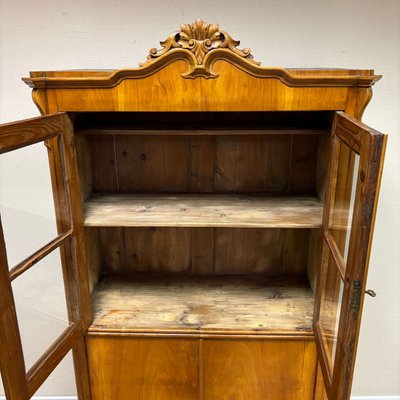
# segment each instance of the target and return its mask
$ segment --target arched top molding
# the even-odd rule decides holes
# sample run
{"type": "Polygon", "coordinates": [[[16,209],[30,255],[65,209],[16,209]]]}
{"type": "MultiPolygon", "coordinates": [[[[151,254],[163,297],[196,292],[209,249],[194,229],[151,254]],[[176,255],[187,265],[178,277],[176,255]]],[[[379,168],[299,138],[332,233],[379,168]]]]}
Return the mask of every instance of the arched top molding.
{"type": "Polygon", "coordinates": [[[288,69],[276,67],[262,67],[259,62],[255,61],[250,49],[238,49],[240,42],[234,39],[227,33],[219,29],[218,24],[208,24],[201,20],[197,20],[190,24],[183,24],[180,31],[172,34],[165,40],[161,42],[162,49],[151,49],[146,61],[139,68],[112,70],[103,70],[39,71],[30,73],[30,78],[22,78],[29,86],[36,89],[57,88],[111,88],[116,86],[126,79],[142,79],[154,74],[174,62],[183,61],[187,64],[187,70],[173,79],[217,79],[219,75],[216,62],[228,62],[245,73],[261,79],[277,79],[286,85],[292,87],[369,87],[382,77],[375,74],[373,70],[338,69],[288,69]]]}

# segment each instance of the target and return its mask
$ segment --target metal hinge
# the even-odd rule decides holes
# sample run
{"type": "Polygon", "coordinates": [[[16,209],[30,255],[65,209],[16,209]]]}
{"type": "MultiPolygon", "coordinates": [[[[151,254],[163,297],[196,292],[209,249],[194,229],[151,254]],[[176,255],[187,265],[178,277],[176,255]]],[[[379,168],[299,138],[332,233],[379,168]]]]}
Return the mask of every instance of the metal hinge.
{"type": "Polygon", "coordinates": [[[350,306],[350,311],[356,312],[359,311],[362,292],[362,288],[361,281],[354,281],[352,285],[352,292],[350,306]]]}

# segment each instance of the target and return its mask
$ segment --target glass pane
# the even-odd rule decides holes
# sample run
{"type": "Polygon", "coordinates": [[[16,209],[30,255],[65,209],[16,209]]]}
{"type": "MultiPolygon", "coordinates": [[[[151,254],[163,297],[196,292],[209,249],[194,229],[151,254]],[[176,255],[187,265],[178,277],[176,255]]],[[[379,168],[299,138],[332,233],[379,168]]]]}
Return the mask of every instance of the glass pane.
{"type": "Polygon", "coordinates": [[[71,397],[71,400],[76,399],[77,391],[75,382],[72,352],[71,350],[50,375],[48,378],[38,390],[35,394],[35,396],[43,396],[43,399],[66,399],[71,397]]]}
{"type": "Polygon", "coordinates": [[[337,342],[338,331],[339,327],[340,313],[344,287],[342,279],[333,257],[329,254],[328,264],[324,271],[322,294],[319,322],[326,351],[331,368],[333,372],[337,342]]]}
{"type": "Polygon", "coordinates": [[[0,210],[7,249],[8,261],[10,269],[27,257],[31,255],[44,245],[57,236],[57,231],[47,150],[42,142],[0,155],[0,210]]]}
{"type": "Polygon", "coordinates": [[[355,196],[359,162],[359,156],[354,152],[344,143],[339,141],[337,164],[336,184],[334,188],[333,199],[333,203],[331,207],[329,226],[329,231],[333,238],[345,262],[347,261],[351,227],[355,196]]]}
{"type": "Polygon", "coordinates": [[[68,326],[68,319],[66,302],[61,263],[60,251],[57,249],[51,253],[27,271],[18,277],[12,282],[12,286],[25,361],[27,370],[33,365],[68,326]]]}
{"type": "MultiPolygon", "coordinates": [[[[38,390],[33,398],[41,398],[38,396],[43,396],[42,399],[52,400],[53,399],[66,399],[75,400],[77,395],[74,373],[72,351],[70,351],[58,365],[43,384],[38,390]]],[[[2,383],[1,376],[0,377],[0,397],[5,395],[2,383]]]]}

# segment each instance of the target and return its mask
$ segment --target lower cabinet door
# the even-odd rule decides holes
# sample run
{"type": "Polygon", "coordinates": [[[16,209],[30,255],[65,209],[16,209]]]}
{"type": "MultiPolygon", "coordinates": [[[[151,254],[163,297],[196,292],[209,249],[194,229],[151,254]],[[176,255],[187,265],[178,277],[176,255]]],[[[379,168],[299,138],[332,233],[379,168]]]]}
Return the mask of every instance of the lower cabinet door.
{"type": "Polygon", "coordinates": [[[92,396],[92,400],[199,400],[199,361],[198,340],[182,339],[162,339],[102,336],[89,336],[87,340],[89,365],[92,396]]]}
{"type": "Polygon", "coordinates": [[[144,338],[107,336],[88,336],[87,340],[92,400],[313,400],[317,365],[315,344],[313,340],[279,339],[248,339],[250,340],[144,338]]]}
{"type": "Polygon", "coordinates": [[[314,398],[314,391],[316,364],[316,347],[314,341],[296,340],[269,340],[204,340],[202,344],[203,366],[203,400],[310,400],[314,398]]]}

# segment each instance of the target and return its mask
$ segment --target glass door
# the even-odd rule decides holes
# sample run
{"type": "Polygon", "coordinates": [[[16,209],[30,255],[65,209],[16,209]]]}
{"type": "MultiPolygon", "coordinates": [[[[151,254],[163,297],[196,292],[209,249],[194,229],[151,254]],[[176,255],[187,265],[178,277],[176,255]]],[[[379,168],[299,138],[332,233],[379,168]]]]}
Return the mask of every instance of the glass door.
{"type": "Polygon", "coordinates": [[[73,352],[77,386],[80,399],[90,399],[85,345],[83,335],[89,321],[89,292],[87,288],[86,263],[83,241],[83,231],[77,168],[74,149],[72,124],[66,113],[59,113],[32,119],[0,125],[0,154],[8,152],[41,142],[45,142],[49,156],[58,235],[32,254],[11,268],[9,266],[2,224],[0,219],[0,339],[1,346],[0,357],[0,368],[7,400],[25,400],[31,398],[34,394],[69,351],[73,352]],[[68,325],[58,338],[27,371],[25,363],[17,317],[13,289],[11,283],[32,268],[51,253],[59,249],[60,252],[68,315],[68,325]]]}
{"type": "Polygon", "coordinates": [[[331,139],[330,161],[323,220],[321,265],[318,283],[314,320],[318,354],[329,400],[345,400],[350,398],[351,388],[361,316],[372,236],[386,141],[386,136],[370,128],[342,112],[337,112],[334,118],[331,139]]]}

